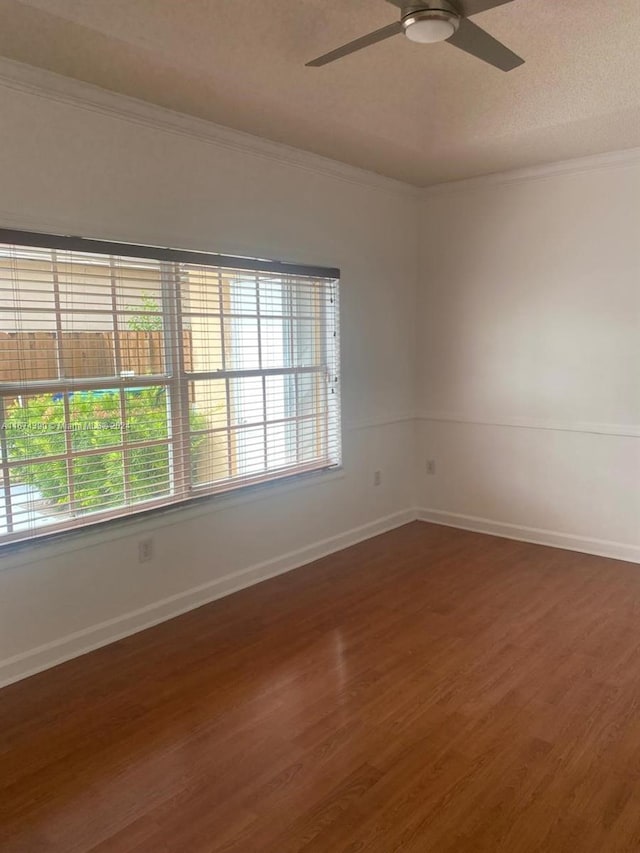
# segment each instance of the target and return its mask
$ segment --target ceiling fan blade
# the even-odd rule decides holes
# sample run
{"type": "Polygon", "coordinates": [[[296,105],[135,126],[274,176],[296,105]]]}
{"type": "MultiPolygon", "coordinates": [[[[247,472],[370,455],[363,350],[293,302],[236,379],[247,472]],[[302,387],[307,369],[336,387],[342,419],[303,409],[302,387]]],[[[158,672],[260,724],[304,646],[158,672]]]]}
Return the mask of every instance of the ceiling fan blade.
{"type": "Polygon", "coordinates": [[[396,22],[366,35],[311,61],[305,64],[308,67],[317,67],[325,65],[359,50],[399,34],[402,32],[402,26],[400,22],[396,22]]]}
{"type": "MultiPolygon", "coordinates": [[[[461,11],[464,16],[468,17],[493,8],[512,2],[514,0],[453,0],[453,4],[461,11]]],[[[393,3],[393,0],[388,1],[393,3]]]]}
{"type": "Polygon", "coordinates": [[[524,60],[486,32],[468,19],[463,18],[456,33],[447,40],[452,45],[490,64],[503,71],[509,71],[523,64],[524,60]]]}
{"type": "MultiPolygon", "coordinates": [[[[513,2],[513,0],[450,0],[452,6],[453,6],[466,17],[476,14],[507,3],[513,2]]],[[[418,0],[388,0],[386,1],[403,11],[411,7],[416,8],[425,7],[437,8],[439,4],[433,0],[427,0],[423,3],[418,0]]]]}

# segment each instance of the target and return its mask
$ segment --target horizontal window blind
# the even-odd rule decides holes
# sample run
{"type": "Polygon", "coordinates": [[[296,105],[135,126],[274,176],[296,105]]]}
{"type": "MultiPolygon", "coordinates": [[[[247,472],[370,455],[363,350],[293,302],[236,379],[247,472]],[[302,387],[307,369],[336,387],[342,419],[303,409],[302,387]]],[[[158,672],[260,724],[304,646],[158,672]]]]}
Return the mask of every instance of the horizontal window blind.
{"type": "Polygon", "coordinates": [[[0,243],[0,543],[19,540],[305,472],[334,467],[340,464],[339,316],[337,271],[162,250],[123,246],[55,238],[41,239],[29,234],[28,240],[0,243]]]}

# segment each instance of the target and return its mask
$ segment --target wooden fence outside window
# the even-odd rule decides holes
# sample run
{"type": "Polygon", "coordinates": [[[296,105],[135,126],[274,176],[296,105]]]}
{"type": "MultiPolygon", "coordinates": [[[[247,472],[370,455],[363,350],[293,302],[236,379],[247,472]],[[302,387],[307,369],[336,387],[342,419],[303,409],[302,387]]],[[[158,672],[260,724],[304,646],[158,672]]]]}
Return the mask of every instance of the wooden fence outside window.
{"type": "MultiPolygon", "coordinates": [[[[59,365],[56,332],[0,332],[0,382],[24,382],[62,378],[74,379],[115,376],[115,348],[114,331],[93,332],[62,332],[59,365]]],[[[121,370],[136,375],[165,374],[163,331],[118,331],[121,370]]],[[[192,369],[192,351],[191,330],[183,330],[185,368],[188,372],[192,369]]]]}

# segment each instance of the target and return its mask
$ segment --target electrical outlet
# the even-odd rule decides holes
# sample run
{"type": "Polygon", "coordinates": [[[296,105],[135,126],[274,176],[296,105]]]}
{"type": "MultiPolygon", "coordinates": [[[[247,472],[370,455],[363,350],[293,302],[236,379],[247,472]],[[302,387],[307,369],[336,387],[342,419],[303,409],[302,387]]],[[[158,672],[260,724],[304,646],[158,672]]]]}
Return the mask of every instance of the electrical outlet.
{"type": "Polygon", "coordinates": [[[376,487],[381,485],[382,479],[382,473],[380,470],[376,470],[373,474],[373,485],[376,487]]]}
{"type": "Polygon", "coordinates": [[[150,561],[153,557],[154,553],[154,545],[152,537],[138,542],[138,559],[139,563],[150,561]]]}
{"type": "Polygon", "coordinates": [[[427,460],[426,465],[426,473],[429,475],[435,475],[436,473],[436,464],[435,460],[427,460]]]}

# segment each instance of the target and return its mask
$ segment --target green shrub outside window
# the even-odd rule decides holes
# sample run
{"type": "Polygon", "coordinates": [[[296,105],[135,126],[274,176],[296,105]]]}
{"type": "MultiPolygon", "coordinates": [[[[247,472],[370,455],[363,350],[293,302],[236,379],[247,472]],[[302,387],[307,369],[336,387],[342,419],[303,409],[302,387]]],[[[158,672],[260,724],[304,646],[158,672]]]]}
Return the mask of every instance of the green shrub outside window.
{"type": "MultiPolygon", "coordinates": [[[[47,394],[15,400],[7,409],[5,423],[9,460],[26,463],[13,469],[12,480],[33,486],[52,507],[61,510],[87,511],[112,508],[168,494],[171,488],[169,446],[164,443],[148,446],[136,446],[143,442],[169,439],[169,425],[166,390],[163,386],[125,390],[125,420],[121,419],[120,394],[115,390],[69,393],[69,423],[66,418],[64,396],[47,394]],[[46,458],[66,453],[69,435],[73,452],[105,448],[104,452],[83,456],[72,455],[72,490],[65,461],[46,458]],[[124,437],[127,443],[128,475],[125,481],[125,456],[121,445],[124,437]],[[73,490],[73,507],[69,506],[73,490]]],[[[207,429],[207,419],[192,408],[189,417],[191,431],[197,433],[191,436],[192,468],[197,468],[197,451],[207,439],[196,431],[207,429]]]]}

